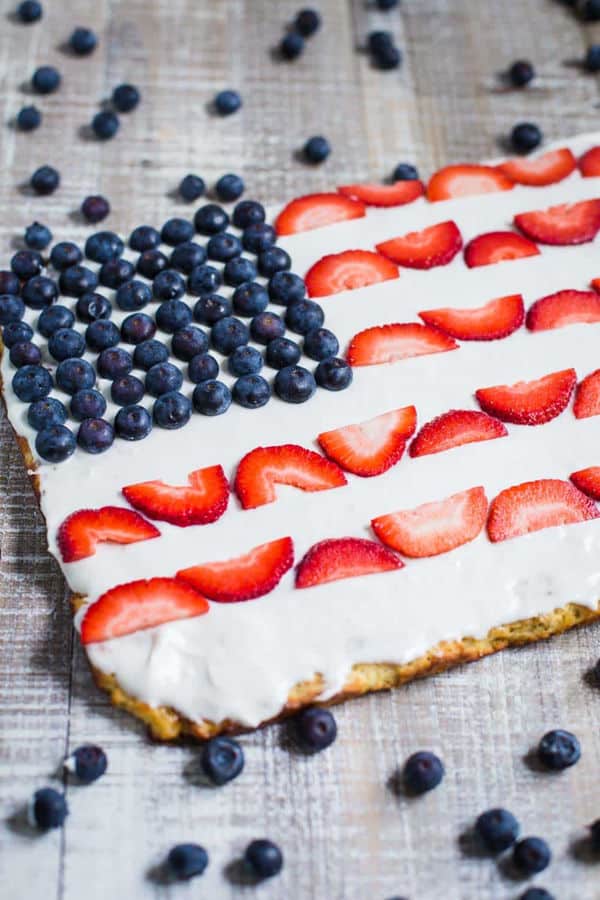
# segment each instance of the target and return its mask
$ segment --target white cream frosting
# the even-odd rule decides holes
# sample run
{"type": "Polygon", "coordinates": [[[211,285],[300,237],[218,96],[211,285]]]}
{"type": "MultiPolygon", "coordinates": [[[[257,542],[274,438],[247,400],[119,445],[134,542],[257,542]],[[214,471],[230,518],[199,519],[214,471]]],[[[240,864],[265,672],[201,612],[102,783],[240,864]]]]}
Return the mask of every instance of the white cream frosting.
{"type": "MultiPolygon", "coordinates": [[[[63,565],[56,543],[56,530],[67,515],[79,508],[124,503],[122,486],[152,478],[183,485],[190,471],[220,462],[231,480],[241,457],[255,446],[292,442],[317,449],[317,434],[414,403],[419,425],[450,408],[477,408],[472,392],[480,387],[532,379],[562,368],[574,367],[580,379],[599,366],[600,323],[531,334],[524,328],[500,342],[465,342],[455,351],[405,360],[395,364],[355,369],[352,389],[336,394],[321,390],[302,407],[272,399],[266,408],[252,411],[233,406],[224,416],[210,419],[194,414],[185,429],[171,433],[157,428],[141,443],[116,442],[106,454],[94,458],[78,450],[68,462],[53,466],[40,461],[41,505],[47,521],[49,550],[58,559],[71,589],[93,600],[113,585],[139,578],[173,575],[180,567],[237,556],[256,545],[286,535],[293,536],[297,562],[315,541],[345,535],[373,537],[368,524],[374,516],[441,498],[473,486],[484,485],[489,499],[505,486],[543,477],[567,478],[572,471],[599,463],[600,417],[577,421],[569,409],[547,425],[530,428],[508,425],[509,437],[415,459],[406,456],[386,474],[365,480],[349,475],[346,487],[312,494],[280,486],[276,503],[243,512],[234,495],[224,516],[212,525],[181,529],[160,521],[161,538],[126,546],[99,544],[94,557],[63,565]]],[[[297,591],[291,570],[271,594],[243,604],[212,604],[208,615],[164,625],[87,647],[93,665],[116,676],[123,689],[150,704],[171,706],[193,720],[232,718],[251,727],[279,712],[294,684],[321,672],[326,682],[324,697],[339,691],[355,662],[408,662],[442,640],[484,635],[493,626],[549,611],[570,601],[594,607],[600,595],[600,521],[549,529],[493,546],[483,533],[474,542],[437,558],[410,561],[399,571],[350,579],[297,591]]],[[[355,332],[378,323],[419,321],[417,311],[447,306],[476,307],[495,297],[521,292],[527,308],[535,299],[563,288],[587,289],[591,278],[600,276],[597,242],[575,247],[542,247],[538,257],[469,270],[459,256],[450,265],[425,272],[402,270],[399,279],[322,299],[327,324],[338,336],[343,349],[355,332]]],[[[365,218],[282,239],[300,275],[323,254],[356,248],[372,249],[377,242],[451,218],[457,222],[465,242],[483,232],[508,228],[515,213],[600,195],[600,178],[583,179],[576,172],[562,183],[545,188],[528,188],[432,204],[420,200],[406,207],[369,211],[365,218]]],[[[34,445],[35,434],[26,423],[27,406],[14,397],[10,384],[14,371],[5,353],[2,368],[8,414],[14,428],[34,445]]],[[[565,143],[577,154],[600,142],[600,135],[586,135],[565,143]]],[[[27,311],[33,324],[38,314],[27,311]]]]}

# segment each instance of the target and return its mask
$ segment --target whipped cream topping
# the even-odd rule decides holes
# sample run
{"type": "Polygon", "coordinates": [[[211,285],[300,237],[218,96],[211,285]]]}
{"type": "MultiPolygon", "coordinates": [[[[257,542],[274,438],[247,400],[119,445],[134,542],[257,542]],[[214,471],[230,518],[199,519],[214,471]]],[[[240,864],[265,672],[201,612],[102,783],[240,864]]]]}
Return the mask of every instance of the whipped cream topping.
{"type": "MultiPolygon", "coordinates": [[[[354,386],[338,395],[321,390],[306,404],[298,407],[273,398],[266,408],[253,411],[234,406],[220,418],[193,417],[184,429],[173,433],[156,428],[140,443],[117,441],[107,453],[93,458],[80,451],[56,467],[40,461],[41,505],[47,522],[49,549],[60,563],[70,587],[93,601],[111,586],[134,579],[173,575],[181,567],[238,556],[256,545],[288,534],[294,539],[296,562],[319,539],[347,536],[373,537],[368,523],[375,516],[440,499],[476,485],[484,485],[489,499],[509,485],[544,477],[567,478],[572,471],[599,463],[600,417],[576,420],[570,408],[545,426],[508,426],[509,437],[460,447],[441,454],[411,459],[407,455],[386,474],[364,480],[348,474],[348,486],[315,494],[280,486],[276,503],[243,512],[234,495],[224,516],[215,524],[182,529],[159,521],[160,538],[127,546],[100,544],[94,556],[71,564],[62,564],[55,537],[61,521],[78,508],[126,504],[120,490],[127,484],[155,478],[184,485],[191,470],[220,463],[231,480],[241,457],[255,446],[295,442],[317,450],[317,434],[411,404],[417,406],[418,426],[451,408],[478,409],[472,393],[478,388],[530,379],[572,366],[580,379],[598,367],[599,323],[532,333],[523,328],[500,342],[462,342],[458,350],[354,370],[354,386]]],[[[600,522],[589,522],[546,530],[493,545],[484,533],[471,543],[434,559],[408,560],[403,570],[349,579],[304,590],[295,590],[292,570],[271,594],[246,603],[212,604],[208,615],[170,623],[86,647],[92,664],[115,675],[124,690],[152,705],[169,705],[193,720],[231,718],[251,727],[278,713],[295,683],[321,673],[325,682],[324,698],[339,691],[354,664],[362,662],[408,662],[442,640],[484,635],[493,626],[549,611],[571,601],[594,607],[600,595],[600,522]]],[[[600,272],[597,242],[573,247],[541,247],[540,256],[469,270],[459,256],[450,265],[427,271],[402,270],[398,279],[318,300],[343,349],[356,332],[378,323],[419,321],[418,311],[446,306],[475,307],[502,295],[522,293],[527,308],[537,298],[564,288],[585,289],[600,272]]],[[[405,207],[369,210],[364,218],[281,239],[300,275],[326,253],[355,248],[373,249],[376,242],[453,218],[466,241],[483,232],[510,228],[514,213],[600,196],[600,179],[573,176],[547,188],[516,187],[511,191],[431,204],[421,200],[405,207]]],[[[1,365],[9,419],[34,448],[35,434],[26,423],[27,406],[14,397],[10,384],[14,371],[5,353],[1,365]]],[[[600,134],[563,141],[577,155],[600,142],[600,134]]]]}

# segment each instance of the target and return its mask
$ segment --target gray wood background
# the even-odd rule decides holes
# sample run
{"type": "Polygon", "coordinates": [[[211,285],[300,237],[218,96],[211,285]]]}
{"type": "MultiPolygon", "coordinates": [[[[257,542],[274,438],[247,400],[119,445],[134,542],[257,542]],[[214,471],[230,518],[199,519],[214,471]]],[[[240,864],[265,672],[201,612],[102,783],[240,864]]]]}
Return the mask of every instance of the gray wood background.
{"type": "MultiPolygon", "coordinates": [[[[247,761],[244,777],[219,791],[198,784],[196,748],[152,746],[137,723],[114,710],[94,687],[72,632],[64,582],[45,550],[44,527],[5,420],[0,425],[0,735],[0,895],[11,900],[261,896],[265,900],[381,900],[398,894],[415,900],[517,898],[524,888],[504,866],[478,856],[461,836],[481,810],[500,802],[513,809],[527,833],[547,836],[554,851],[553,865],[537,881],[564,900],[600,898],[600,861],[590,860],[583,841],[586,823],[600,816],[600,693],[584,677],[600,653],[598,625],[530,649],[511,652],[386,695],[362,699],[338,709],[339,740],[316,759],[296,755],[287,745],[285,727],[273,727],[243,739],[247,761]],[[99,742],[111,758],[109,774],[91,788],[66,785],[71,814],[64,830],[38,837],[24,826],[18,811],[34,789],[52,781],[64,752],[84,741],[99,742]],[[410,751],[432,748],[444,758],[448,777],[433,794],[410,802],[393,794],[388,780],[410,751]],[[281,843],[287,861],[282,876],[257,889],[239,884],[230,864],[255,836],[268,836],[281,843]],[[561,775],[541,774],[524,759],[543,731],[559,726],[570,728],[582,738],[581,764],[561,775]],[[162,883],[156,868],[173,842],[200,841],[210,850],[211,864],[202,880],[172,887],[162,883]]],[[[226,169],[244,174],[250,195],[269,201],[366,177],[381,178],[400,160],[414,160],[425,174],[446,161],[473,160],[498,153],[498,139],[522,118],[537,121],[551,139],[599,126],[597,78],[582,73],[575,63],[600,31],[578,24],[570,11],[554,0],[481,0],[403,0],[402,8],[384,17],[359,0],[316,0],[325,24],[293,65],[275,61],[272,52],[300,0],[90,0],[47,1],[44,22],[25,28],[12,20],[13,0],[0,2],[0,249],[6,262],[23,227],[36,217],[49,224],[58,239],[86,234],[74,213],[86,193],[105,192],[114,207],[107,225],[124,233],[143,220],[156,225],[168,216],[188,212],[169,195],[184,173],[195,170],[211,182],[226,169]],[[144,101],[108,145],[90,140],[84,128],[102,100],[123,79],[140,85],[144,101]],[[42,129],[26,136],[7,126],[27,97],[23,84],[39,64],[56,63],[65,76],[61,92],[38,100],[45,117],[42,129]],[[392,28],[406,57],[400,72],[378,73],[356,49],[370,28],[392,28]],[[496,73],[519,56],[533,59],[540,77],[525,93],[499,91],[496,73]],[[52,198],[34,199],[18,188],[35,167],[48,161],[60,169],[64,183],[52,198]],[[293,155],[311,133],[326,133],[335,148],[326,165],[308,170],[293,155]],[[91,58],[76,59],[59,49],[76,23],[95,28],[102,42],[91,58]],[[223,120],[209,116],[206,104],[218,89],[237,86],[245,96],[243,113],[223,120]]]]}

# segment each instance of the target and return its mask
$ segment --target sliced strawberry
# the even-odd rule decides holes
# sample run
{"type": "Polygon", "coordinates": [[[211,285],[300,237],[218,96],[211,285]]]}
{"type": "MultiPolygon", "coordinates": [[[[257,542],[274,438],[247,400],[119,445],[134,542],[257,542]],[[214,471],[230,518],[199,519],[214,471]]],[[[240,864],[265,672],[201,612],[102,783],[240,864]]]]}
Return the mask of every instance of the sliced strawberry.
{"type": "Polygon", "coordinates": [[[503,424],[496,419],[482,412],[469,410],[451,410],[424,424],[412,442],[409,449],[409,456],[416,457],[441,452],[468,443],[484,441],[507,436],[508,432],[503,424]]]}
{"type": "Polygon", "coordinates": [[[338,192],[344,196],[359,200],[369,206],[382,207],[390,207],[408,204],[424,195],[424,186],[421,181],[415,179],[409,180],[397,181],[389,186],[375,183],[344,185],[337,188],[338,192]]]}
{"type": "Polygon", "coordinates": [[[81,623],[81,637],[83,644],[87,644],[119,637],[141,630],[154,627],[172,621],[204,615],[209,611],[209,605],[206,599],[193,589],[170,578],[157,577],[147,580],[138,580],[119,585],[107,591],[94,603],[89,606],[81,623]]]}
{"type": "Polygon", "coordinates": [[[305,277],[309,297],[321,297],[368,286],[376,283],[399,278],[398,267],[386,258],[375,252],[363,250],[350,250],[325,256],[310,268],[305,277]]]}
{"type": "Polygon", "coordinates": [[[475,487],[450,496],[442,501],[426,503],[412,510],[404,510],[374,518],[371,523],[374,532],[383,543],[409,557],[416,558],[429,557],[447,552],[473,540],[482,530],[486,522],[488,507],[488,501],[483,487],[475,487]]]}
{"type": "Polygon", "coordinates": [[[570,479],[577,489],[594,500],[600,500],[600,466],[593,466],[575,472],[570,475],[570,479]]]}
{"type": "Polygon", "coordinates": [[[513,181],[495,167],[483,165],[460,164],[448,166],[437,171],[431,178],[427,186],[427,196],[430,201],[438,201],[467,196],[509,190],[514,187],[513,181]]]}
{"type": "Polygon", "coordinates": [[[462,340],[494,340],[506,337],[523,325],[525,315],[522,295],[516,294],[495,299],[480,307],[465,309],[457,309],[449,307],[419,312],[420,318],[428,325],[438,329],[454,338],[462,340]]]}
{"type": "Polygon", "coordinates": [[[348,537],[336,539],[327,539],[313,545],[299,563],[296,574],[296,588],[306,588],[342,579],[400,569],[405,565],[392,551],[371,540],[348,537]]]}
{"type": "Polygon", "coordinates": [[[577,387],[576,392],[573,411],[575,416],[580,419],[594,416],[600,414],[600,368],[586,376],[577,387]]]}
{"type": "Polygon", "coordinates": [[[386,413],[364,422],[321,433],[317,439],[324,453],[345,470],[363,477],[368,477],[378,475],[386,471],[399,461],[403,454],[407,440],[413,435],[416,425],[416,410],[414,406],[409,406],[386,413]]]}
{"type": "Polygon", "coordinates": [[[551,373],[536,380],[508,385],[496,386],[480,389],[475,392],[478,403],[484,411],[504,422],[525,425],[538,425],[547,422],[561,414],[567,406],[577,383],[577,376],[575,370],[571,368],[551,373]]]}
{"type": "Polygon", "coordinates": [[[462,248],[462,236],[454,221],[446,221],[428,227],[420,231],[411,232],[403,236],[391,239],[376,245],[377,251],[402,266],[419,269],[427,269],[448,264],[462,248]]]}
{"type": "Polygon", "coordinates": [[[600,228],[600,199],[591,199],[569,204],[563,204],[544,210],[533,211],[516,215],[514,221],[515,225],[528,237],[543,244],[554,245],[573,245],[592,241],[600,228]]]}
{"type": "Polygon", "coordinates": [[[594,503],[569,482],[556,479],[541,479],[514,486],[502,491],[491,503],[487,526],[488,535],[491,541],[497,542],[549,527],[580,522],[598,517],[598,511],[594,503]]]}
{"type": "Polygon", "coordinates": [[[363,202],[333,193],[317,193],[298,197],[287,204],[277,217],[274,226],[278,236],[289,235],[311,230],[335,223],[363,217],[366,211],[363,202]]]}
{"type": "Polygon", "coordinates": [[[417,323],[398,323],[372,327],[358,333],[351,340],[347,355],[348,362],[353,366],[363,366],[394,362],[405,358],[453,350],[459,346],[451,337],[431,327],[417,323]]]}
{"type": "Polygon", "coordinates": [[[534,302],[527,312],[526,321],[526,327],[532,331],[548,330],[578,323],[592,323],[600,321],[600,296],[592,291],[581,291],[568,289],[544,297],[534,302]]]}
{"type": "Polygon", "coordinates": [[[577,163],[573,154],[567,147],[555,150],[549,151],[535,158],[518,158],[510,159],[496,167],[513,181],[521,185],[538,186],[544,186],[556,183],[569,176],[575,170],[577,163]]]}
{"type": "Polygon", "coordinates": [[[595,292],[600,294],[600,278],[595,278],[591,280],[590,285],[593,289],[595,292]]]}
{"type": "Polygon", "coordinates": [[[217,465],[193,471],[188,478],[188,486],[173,486],[158,480],[148,481],[126,486],[121,490],[131,505],[153,519],[162,520],[181,527],[211,523],[221,517],[227,508],[229,496],[229,485],[221,466],[217,465]]]}
{"type": "Polygon", "coordinates": [[[509,261],[539,255],[540,251],[534,242],[514,232],[506,231],[496,231],[480,235],[470,241],[465,248],[464,253],[465,264],[470,268],[494,264],[504,261],[509,261]]]}
{"type": "Polygon", "coordinates": [[[326,490],[342,486],[347,483],[346,477],[338,465],[314,451],[294,444],[287,444],[279,446],[259,447],[246,454],[239,463],[234,484],[234,488],[243,508],[249,509],[273,502],[277,499],[276,484],[285,484],[310,492],[326,490]]]}
{"type": "Polygon", "coordinates": [[[291,537],[284,537],[255,547],[247,553],[235,558],[223,561],[206,563],[181,570],[176,575],[177,579],[205,595],[211,600],[224,603],[245,601],[263,596],[273,590],[287,571],[292,567],[294,559],[293,543],[291,537]]]}
{"type": "Polygon", "coordinates": [[[160,531],[137,513],[125,508],[112,506],[107,506],[96,509],[84,509],[73,513],[64,520],[58,530],[57,539],[63,562],[68,563],[77,561],[95,554],[97,544],[103,542],[122,544],[128,544],[150,539],[160,536],[160,531]]]}
{"type": "Polygon", "coordinates": [[[579,169],[583,177],[594,177],[600,175],[600,146],[595,146],[590,149],[579,159],[578,164],[579,169]]]}

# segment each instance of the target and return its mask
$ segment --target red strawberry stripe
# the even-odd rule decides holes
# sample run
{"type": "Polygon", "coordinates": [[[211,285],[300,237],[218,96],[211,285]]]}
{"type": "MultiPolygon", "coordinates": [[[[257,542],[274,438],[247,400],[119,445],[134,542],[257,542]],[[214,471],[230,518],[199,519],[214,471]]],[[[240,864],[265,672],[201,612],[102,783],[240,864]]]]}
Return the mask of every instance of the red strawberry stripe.
{"type": "Polygon", "coordinates": [[[428,227],[420,231],[411,232],[401,237],[394,238],[376,245],[377,251],[402,266],[419,269],[425,269],[448,264],[462,248],[462,236],[454,221],[446,221],[428,227]]]}
{"type": "Polygon", "coordinates": [[[585,323],[594,323],[600,321],[600,296],[592,291],[563,290],[551,295],[541,298],[532,304],[527,314],[526,321],[526,327],[530,330],[535,331],[548,330],[572,324],[585,323]]]}
{"type": "Polygon", "coordinates": [[[305,277],[309,297],[321,297],[368,286],[377,283],[398,278],[399,274],[397,266],[384,257],[371,251],[359,250],[349,250],[323,257],[310,268],[305,277]]]}
{"type": "Polygon", "coordinates": [[[573,411],[576,418],[580,419],[594,416],[600,414],[600,368],[586,376],[577,387],[576,392],[573,411]]]}
{"type": "Polygon", "coordinates": [[[326,539],[312,546],[298,565],[296,576],[296,588],[305,588],[332,582],[337,580],[399,569],[403,568],[403,563],[393,552],[370,540],[348,537],[335,539],[326,539]]]}
{"type": "Polygon", "coordinates": [[[316,193],[303,196],[292,200],[279,214],[275,222],[275,231],[281,236],[299,233],[343,221],[359,218],[365,216],[365,207],[362,202],[334,193],[316,193]]]}
{"type": "Polygon", "coordinates": [[[595,500],[600,500],[600,466],[593,466],[575,472],[570,475],[570,479],[578,490],[595,500]]]}
{"type": "Polygon", "coordinates": [[[447,552],[475,539],[482,530],[487,519],[488,503],[483,487],[476,487],[457,493],[441,501],[427,503],[411,510],[404,510],[378,517],[372,520],[371,524],[376,535],[386,545],[409,557],[416,558],[429,557],[447,552]]]}
{"type": "Polygon", "coordinates": [[[495,167],[482,165],[463,164],[447,166],[441,169],[432,176],[427,186],[427,196],[430,202],[513,189],[514,184],[510,179],[495,167]]]}
{"type": "Polygon", "coordinates": [[[84,645],[119,637],[141,630],[157,626],[171,621],[199,616],[208,612],[209,604],[197,591],[170,578],[153,578],[149,580],[139,580],[119,585],[107,591],[94,603],[89,606],[82,621],[81,630],[81,638],[84,645]]]}
{"type": "Polygon", "coordinates": [[[598,511],[594,503],[570,483],[556,479],[544,479],[520,484],[502,491],[491,503],[487,526],[490,541],[497,542],[549,527],[580,522],[598,517],[598,511]]]}
{"type": "Polygon", "coordinates": [[[343,195],[361,201],[369,206],[382,207],[390,207],[407,204],[412,202],[424,195],[424,185],[420,180],[412,180],[398,181],[390,185],[384,185],[375,183],[346,185],[337,187],[338,192],[343,195]]]}
{"type": "Polygon", "coordinates": [[[453,339],[431,327],[417,323],[398,323],[372,327],[360,332],[351,339],[347,355],[348,362],[354,367],[395,362],[406,358],[458,349],[458,345],[453,339]]]}
{"type": "Polygon", "coordinates": [[[507,436],[508,432],[501,422],[483,412],[468,410],[451,410],[424,424],[409,447],[409,456],[416,457],[441,452],[469,443],[484,441],[507,436]]]}
{"type": "Polygon", "coordinates": [[[238,557],[223,561],[202,564],[179,571],[176,576],[177,580],[185,583],[214,601],[224,603],[245,601],[263,596],[273,590],[285,573],[292,567],[294,559],[293,541],[289,536],[255,547],[247,553],[238,557]]]}
{"type": "Polygon", "coordinates": [[[160,531],[136,512],[120,507],[107,506],[97,509],[86,509],[75,512],[65,519],[58,530],[57,539],[63,562],[68,563],[77,561],[95,554],[97,544],[101,542],[128,544],[154,538],[160,536],[160,531]]]}
{"type": "Polygon", "coordinates": [[[509,261],[539,255],[540,251],[535,243],[514,232],[502,231],[485,233],[475,238],[466,245],[464,252],[465,263],[470,268],[494,264],[504,261],[509,261]]]}
{"type": "Polygon", "coordinates": [[[480,307],[468,309],[457,309],[449,307],[419,312],[419,317],[428,325],[438,329],[454,338],[462,340],[494,340],[504,338],[511,334],[523,324],[525,316],[523,300],[520,294],[495,299],[480,307]]]}
{"type": "Polygon", "coordinates": [[[524,425],[540,425],[556,417],[566,409],[577,382],[577,375],[573,368],[555,372],[533,381],[519,382],[515,384],[490,387],[477,390],[476,395],[479,404],[484,411],[505,422],[524,425]]]}
{"type": "Polygon", "coordinates": [[[600,228],[600,200],[592,199],[570,204],[563,204],[544,210],[534,211],[516,215],[514,219],[515,225],[529,238],[540,243],[551,245],[572,245],[592,241],[600,228]]]}
{"type": "Polygon", "coordinates": [[[277,500],[276,484],[285,484],[310,492],[326,490],[342,486],[347,483],[346,477],[338,465],[316,452],[294,444],[255,448],[243,457],[239,464],[235,478],[234,489],[244,509],[251,509],[277,500]]]}
{"type": "Polygon", "coordinates": [[[497,168],[513,181],[519,184],[534,186],[544,186],[556,183],[567,177],[575,170],[577,163],[571,151],[567,148],[555,149],[533,159],[525,158],[519,158],[511,159],[501,164],[497,168]]]}
{"type": "Polygon", "coordinates": [[[600,175],[600,147],[596,146],[587,151],[579,160],[578,165],[580,172],[583,177],[594,177],[600,175]]]}
{"type": "Polygon", "coordinates": [[[215,521],[222,516],[228,506],[229,486],[221,465],[195,470],[188,477],[189,484],[185,486],[172,486],[159,480],[144,482],[124,487],[122,491],[129,503],[149,517],[167,522],[182,527],[207,524],[215,521]]]}
{"type": "Polygon", "coordinates": [[[389,469],[399,461],[403,454],[407,440],[413,435],[416,425],[416,411],[414,405],[389,412],[362,423],[350,425],[320,434],[318,441],[325,454],[345,470],[362,477],[369,477],[381,474],[389,469]]]}

